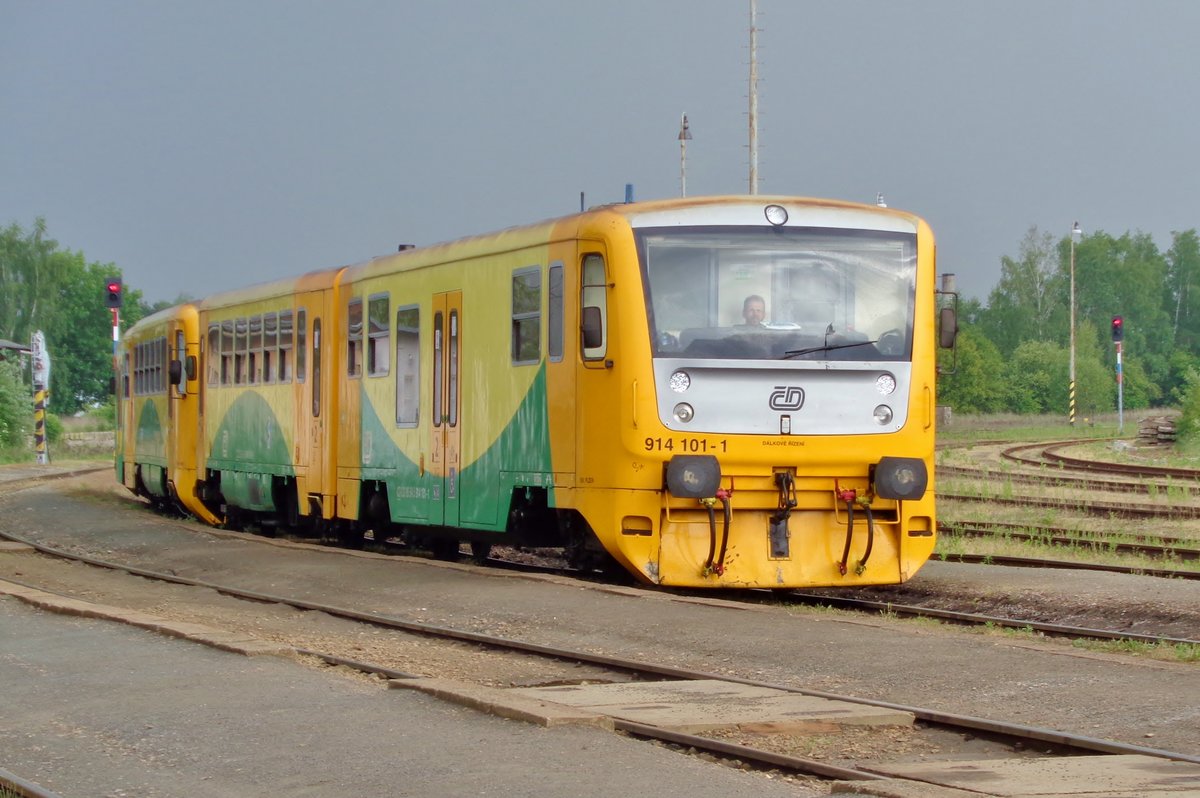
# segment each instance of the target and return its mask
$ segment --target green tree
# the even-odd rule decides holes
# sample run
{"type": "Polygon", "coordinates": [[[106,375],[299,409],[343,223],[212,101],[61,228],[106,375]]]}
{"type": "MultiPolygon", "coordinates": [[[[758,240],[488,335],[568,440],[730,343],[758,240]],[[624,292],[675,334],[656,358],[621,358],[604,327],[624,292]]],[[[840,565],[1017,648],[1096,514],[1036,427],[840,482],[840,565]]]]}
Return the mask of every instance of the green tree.
{"type": "Polygon", "coordinates": [[[1172,340],[1177,346],[1182,344],[1194,350],[1200,341],[1200,271],[1200,240],[1195,229],[1190,229],[1182,233],[1172,231],[1172,245],[1166,254],[1167,268],[1167,290],[1165,302],[1172,315],[1172,340]]]}
{"type": "Polygon", "coordinates": [[[1039,232],[1036,226],[1031,226],[1020,245],[1018,259],[1002,256],[1000,281],[989,296],[988,311],[981,320],[984,332],[1004,356],[1009,356],[1023,341],[1044,340],[1050,335],[1058,298],[1055,283],[1059,278],[1059,261],[1053,238],[1049,232],[1039,232]]]}
{"type": "Polygon", "coordinates": [[[33,420],[33,404],[29,389],[22,381],[22,366],[19,358],[0,361],[0,450],[12,450],[26,448],[27,437],[32,434],[33,420]]]}
{"type": "Polygon", "coordinates": [[[974,326],[960,327],[955,354],[951,355],[943,352],[940,356],[944,367],[948,368],[954,363],[954,370],[939,377],[937,402],[942,405],[949,405],[958,413],[990,413],[1010,410],[1010,392],[1007,384],[1005,363],[995,345],[974,326]]]}
{"type": "MultiPolygon", "coordinates": [[[[86,263],[82,253],[59,249],[58,243],[47,236],[45,220],[38,218],[28,234],[14,223],[0,232],[0,337],[26,343],[36,329],[44,331],[51,362],[50,400],[53,410],[60,415],[72,414],[85,405],[106,398],[112,367],[112,317],[102,302],[104,283],[109,276],[120,276],[120,270],[111,264],[86,263]]],[[[140,292],[126,286],[121,327],[127,327],[142,317],[144,310],[140,292]]]]}

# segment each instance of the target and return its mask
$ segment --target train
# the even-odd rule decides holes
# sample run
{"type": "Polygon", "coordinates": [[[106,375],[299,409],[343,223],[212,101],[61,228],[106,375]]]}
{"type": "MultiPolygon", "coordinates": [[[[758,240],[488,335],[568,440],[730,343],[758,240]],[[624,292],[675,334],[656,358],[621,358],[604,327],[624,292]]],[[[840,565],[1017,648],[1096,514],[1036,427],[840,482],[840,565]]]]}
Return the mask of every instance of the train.
{"type": "Polygon", "coordinates": [[[114,469],[121,484],[156,506],[177,508],[209,524],[274,533],[282,529],[359,546],[370,540],[399,541],[439,557],[486,556],[495,546],[555,548],[577,569],[621,569],[647,585],[697,589],[851,587],[904,582],[928,560],[936,544],[934,450],[938,349],[954,346],[955,310],[936,286],[935,238],[923,218],[897,209],[828,199],[752,195],[678,198],[602,205],[563,217],[420,248],[405,245],[373,259],[179,303],[140,320],[122,334],[115,357],[118,430],[114,469]]]}

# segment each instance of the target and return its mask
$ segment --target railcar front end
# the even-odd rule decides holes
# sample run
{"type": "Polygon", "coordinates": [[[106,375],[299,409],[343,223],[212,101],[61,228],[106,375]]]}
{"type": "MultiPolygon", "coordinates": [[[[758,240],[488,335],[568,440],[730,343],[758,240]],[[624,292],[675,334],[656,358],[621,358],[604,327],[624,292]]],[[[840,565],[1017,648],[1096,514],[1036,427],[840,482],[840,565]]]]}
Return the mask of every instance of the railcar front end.
{"type": "Polygon", "coordinates": [[[648,582],[687,587],[817,587],[899,583],[911,577],[932,554],[936,532],[933,480],[937,307],[933,235],[925,223],[913,215],[870,206],[789,198],[744,197],[625,206],[628,235],[608,234],[604,306],[610,352],[593,390],[581,394],[582,416],[602,420],[609,433],[590,436],[581,461],[576,504],[609,553],[648,582]]]}

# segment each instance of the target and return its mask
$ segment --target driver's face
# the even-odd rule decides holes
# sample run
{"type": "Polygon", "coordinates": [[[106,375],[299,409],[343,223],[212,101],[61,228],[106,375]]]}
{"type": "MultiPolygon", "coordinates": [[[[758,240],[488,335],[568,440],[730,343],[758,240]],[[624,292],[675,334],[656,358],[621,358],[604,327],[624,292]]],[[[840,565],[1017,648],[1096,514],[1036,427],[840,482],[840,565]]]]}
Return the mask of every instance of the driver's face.
{"type": "Polygon", "coordinates": [[[764,303],[757,301],[750,301],[744,306],[743,314],[746,324],[751,325],[757,325],[762,324],[765,318],[765,307],[764,303]]]}

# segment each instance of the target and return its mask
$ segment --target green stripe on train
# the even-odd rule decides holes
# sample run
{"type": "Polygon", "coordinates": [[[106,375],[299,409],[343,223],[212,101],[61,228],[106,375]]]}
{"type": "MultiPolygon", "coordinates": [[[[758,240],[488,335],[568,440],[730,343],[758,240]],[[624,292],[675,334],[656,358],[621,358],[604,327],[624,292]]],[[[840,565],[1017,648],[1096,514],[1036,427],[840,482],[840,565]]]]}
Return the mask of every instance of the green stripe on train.
{"type": "MultiPolygon", "coordinates": [[[[455,497],[459,503],[459,524],[464,527],[502,532],[507,524],[509,497],[515,487],[547,487],[549,504],[553,506],[552,471],[545,368],[544,363],[516,411],[492,445],[476,460],[468,465],[456,476],[455,497]]],[[[390,516],[395,523],[426,523],[442,517],[442,505],[448,498],[442,477],[427,472],[421,476],[419,466],[398,449],[369,401],[364,401],[362,411],[363,479],[384,481],[388,488],[390,516]]]]}

